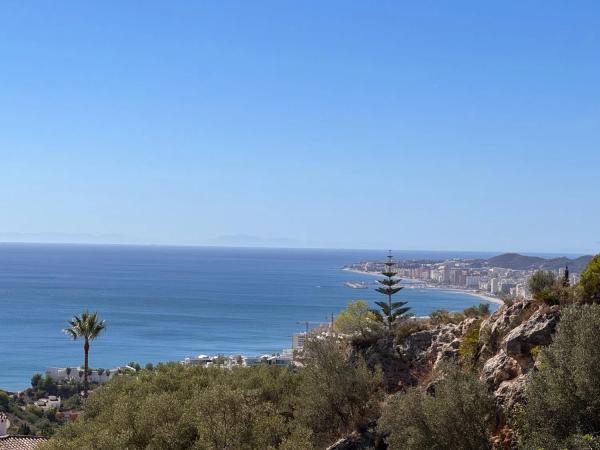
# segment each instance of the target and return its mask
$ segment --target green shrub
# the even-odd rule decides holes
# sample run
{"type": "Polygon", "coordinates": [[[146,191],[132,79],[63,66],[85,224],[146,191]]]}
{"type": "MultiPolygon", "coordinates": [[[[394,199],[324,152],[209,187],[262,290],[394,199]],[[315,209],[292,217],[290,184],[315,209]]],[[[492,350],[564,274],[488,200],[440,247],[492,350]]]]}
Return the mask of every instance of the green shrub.
{"type": "Polygon", "coordinates": [[[591,260],[585,270],[581,274],[580,284],[585,301],[591,302],[600,303],[600,253],[591,260]]]}
{"type": "Polygon", "coordinates": [[[470,366],[475,364],[479,352],[479,348],[481,320],[476,320],[469,326],[462,339],[459,348],[459,355],[462,362],[470,366]]]}
{"type": "Polygon", "coordinates": [[[390,450],[480,450],[490,448],[488,437],[494,417],[493,401],[485,386],[474,373],[466,372],[455,366],[446,366],[444,378],[435,385],[435,396],[421,392],[418,388],[411,388],[405,393],[397,394],[385,405],[379,424],[379,431],[385,434],[390,450]]]}
{"type": "Polygon", "coordinates": [[[533,372],[527,390],[527,402],[517,422],[524,448],[529,449],[543,448],[549,450],[568,448],[575,435],[589,433],[596,434],[600,429],[600,346],[598,342],[598,330],[600,330],[600,305],[581,305],[567,308],[562,312],[560,324],[551,345],[541,350],[538,359],[539,370],[533,372]]]}
{"type": "Polygon", "coordinates": [[[463,312],[464,316],[468,318],[477,318],[486,317],[490,315],[490,307],[489,303],[480,303],[479,305],[466,308],[463,312]]]}
{"type": "Polygon", "coordinates": [[[556,277],[554,273],[550,271],[538,270],[529,278],[528,282],[528,286],[530,291],[534,298],[537,298],[543,292],[553,287],[556,283],[556,277]]]}
{"type": "Polygon", "coordinates": [[[349,304],[346,309],[340,312],[335,321],[334,327],[337,332],[346,335],[350,335],[353,340],[360,344],[362,342],[370,342],[376,339],[382,335],[383,329],[382,325],[376,321],[376,316],[369,308],[368,304],[365,301],[359,300],[349,304]]]}

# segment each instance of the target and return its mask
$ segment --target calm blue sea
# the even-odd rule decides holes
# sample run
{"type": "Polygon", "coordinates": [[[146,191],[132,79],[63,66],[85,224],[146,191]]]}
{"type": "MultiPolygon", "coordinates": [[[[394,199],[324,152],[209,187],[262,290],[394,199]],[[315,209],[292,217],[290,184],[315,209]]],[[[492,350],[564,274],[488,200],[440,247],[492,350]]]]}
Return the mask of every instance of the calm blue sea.
{"type": "MultiPolygon", "coordinates": [[[[61,331],[70,317],[86,308],[97,312],[107,321],[108,327],[104,335],[91,345],[91,366],[108,368],[134,361],[141,363],[175,360],[199,354],[230,353],[255,354],[278,351],[291,345],[291,334],[305,329],[298,321],[326,322],[331,313],[336,313],[352,300],[361,299],[372,301],[379,296],[373,290],[351,289],[342,285],[346,281],[374,280],[372,276],[350,273],[340,270],[344,265],[368,259],[383,259],[385,252],[372,251],[261,249],[231,248],[0,244],[0,389],[18,390],[27,386],[32,374],[51,366],[79,365],[82,359],[81,343],[71,341],[61,331]]],[[[415,315],[425,315],[438,308],[460,310],[482,300],[469,295],[432,289],[405,289],[399,296],[408,301],[415,315]]],[[[487,253],[399,252],[395,255],[401,258],[489,257],[487,253]]]]}

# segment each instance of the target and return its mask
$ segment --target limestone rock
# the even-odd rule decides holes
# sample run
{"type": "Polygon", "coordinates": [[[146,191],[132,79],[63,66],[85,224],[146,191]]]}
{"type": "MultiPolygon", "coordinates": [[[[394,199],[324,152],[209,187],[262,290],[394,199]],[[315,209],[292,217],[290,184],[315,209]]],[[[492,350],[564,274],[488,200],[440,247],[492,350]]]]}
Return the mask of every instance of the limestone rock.
{"type": "Polygon", "coordinates": [[[526,300],[522,299],[510,304],[504,304],[488,318],[482,322],[480,330],[480,342],[482,346],[481,354],[485,357],[490,357],[498,351],[503,338],[515,327],[519,325],[522,321],[530,312],[534,306],[531,300],[526,300]]]}
{"type": "Polygon", "coordinates": [[[503,381],[499,386],[494,393],[494,396],[498,404],[508,411],[516,405],[525,402],[525,396],[527,377],[526,375],[520,375],[512,380],[503,381]]]}
{"type": "Polygon", "coordinates": [[[501,351],[493,357],[487,360],[483,367],[482,378],[490,388],[495,389],[503,382],[515,378],[521,374],[521,368],[517,361],[502,351],[501,351]]]}
{"type": "Polygon", "coordinates": [[[552,340],[552,336],[558,323],[560,316],[560,311],[558,306],[554,306],[550,308],[540,308],[526,321],[512,330],[504,339],[503,344],[504,350],[507,355],[517,358],[521,358],[528,355],[530,350],[535,346],[542,345],[549,345],[552,340]]]}

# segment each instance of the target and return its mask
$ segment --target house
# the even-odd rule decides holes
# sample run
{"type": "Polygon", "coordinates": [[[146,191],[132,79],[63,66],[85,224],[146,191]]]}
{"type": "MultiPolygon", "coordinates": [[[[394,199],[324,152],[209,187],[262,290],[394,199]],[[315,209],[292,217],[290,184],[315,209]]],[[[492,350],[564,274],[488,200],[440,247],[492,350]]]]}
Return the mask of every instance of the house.
{"type": "Polygon", "coordinates": [[[42,410],[46,411],[53,408],[58,410],[60,408],[61,404],[61,398],[52,395],[47,398],[43,398],[36,401],[35,404],[37,407],[42,409],[42,410]]]}
{"type": "MultiPolygon", "coordinates": [[[[59,382],[72,380],[77,381],[83,381],[84,370],[80,367],[69,367],[63,368],[51,367],[46,369],[46,375],[54,380],[59,382]]],[[[89,369],[88,381],[92,383],[105,383],[118,373],[119,368],[112,369],[89,369]]]]}
{"type": "Polygon", "coordinates": [[[8,435],[8,430],[10,426],[10,421],[7,415],[0,411],[0,450],[35,450],[42,442],[46,441],[47,438],[30,436],[8,435]]]}

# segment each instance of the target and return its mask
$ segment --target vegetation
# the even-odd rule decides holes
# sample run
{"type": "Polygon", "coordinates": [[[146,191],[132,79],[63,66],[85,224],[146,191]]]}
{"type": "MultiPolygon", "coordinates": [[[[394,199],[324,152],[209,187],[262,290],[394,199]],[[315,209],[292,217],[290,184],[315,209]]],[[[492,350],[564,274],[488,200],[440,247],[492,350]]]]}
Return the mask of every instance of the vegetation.
{"type": "Polygon", "coordinates": [[[96,313],[91,313],[86,310],[79,316],[74,316],[69,322],[69,327],[63,330],[74,340],[81,338],[84,340],[84,371],[83,375],[84,381],[84,397],[88,397],[89,382],[88,384],[89,366],[89,354],[90,342],[97,338],[102,333],[105,328],[105,321],[99,319],[96,313]]]}
{"type": "Polygon", "coordinates": [[[484,318],[490,316],[490,307],[489,303],[481,303],[478,305],[469,307],[463,310],[463,312],[451,312],[447,310],[441,309],[433,311],[430,315],[430,320],[432,325],[449,324],[457,324],[461,322],[466,318],[484,318]]]}
{"type": "Polygon", "coordinates": [[[490,448],[488,438],[493,422],[493,401],[484,384],[480,381],[475,373],[464,371],[457,366],[450,365],[444,369],[443,378],[435,384],[435,395],[429,395],[416,388],[411,388],[405,393],[398,394],[385,404],[379,424],[379,430],[387,436],[386,440],[390,450],[480,450],[490,448]]]}
{"type": "Polygon", "coordinates": [[[464,335],[459,348],[459,355],[462,361],[468,366],[472,366],[476,363],[478,354],[479,353],[480,337],[481,320],[476,320],[469,326],[464,335]]]}
{"type": "Polygon", "coordinates": [[[554,272],[542,270],[538,270],[529,278],[528,282],[528,286],[530,291],[534,298],[538,298],[542,295],[547,292],[554,287],[557,281],[554,272]]]}
{"type": "Polygon", "coordinates": [[[550,346],[541,350],[538,357],[539,369],[533,373],[527,389],[527,403],[520,417],[521,438],[525,449],[534,449],[543,448],[547,450],[574,448],[573,442],[583,439],[581,435],[589,434],[596,435],[600,432],[600,347],[598,343],[598,331],[600,327],[600,305],[580,305],[567,308],[563,311],[559,327],[550,346]]]}
{"type": "Polygon", "coordinates": [[[405,306],[408,302],[392,302],[392,297],[404,288],[397,284],[401,281],[395,278],[397,274],[394,269],[396,265],[391,254],[388,257],[388,261],[384,263],[386,268],[382,274],[385,278],[377,281],[381,286],[376,289],[376,291],[388,297],[387,303],[382,301],[375,302],[380,308],[380,310],[372,310],[376,320],[383,324],[387,327],[389,333],[391,333],[394,326],[398,319],[406,315],[410,308],[405,306]]]}
{"type": "Polygon", "coordinates": [[[586,268],[581,274],[581,278],[580,283],[583,296],[585,301],[592,303],[600,303],[600,253],[592,259],[586,268]]]}
{"type": "Polygon", "coordinates": [[[168,364],[157,365],[153,370],[140,370],[135,377],[117,377],[87,399],[84,416],[60,429],[57,437],[41,448],[45,450],[98,448],[105,449],[187,449],[220,450],[271,449],[300,450],[321,449],[343,434],[362,427],[376,416],[380,377],[368,371],[363,363],[353,366],[348,364],[336,341],[325,340],[308,342],[303,369],[297,372],[287,368],[264,366],[228,370],[168,364]]]}
{"type": "Polygon", "coordinates": [[[335,330],[339,333],[350,336],[354,339],[359,339],[362,341],[366,341],[380,334],[381,330],[381,325],[377,320],[376,314],[369,310],[368,304],[364,301],[360,300],[349,304],[346,309],[340,312],[335,321],[334,326],[335,330]]]}

